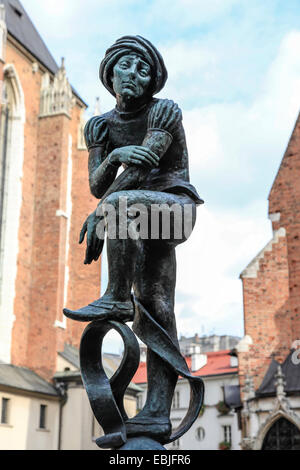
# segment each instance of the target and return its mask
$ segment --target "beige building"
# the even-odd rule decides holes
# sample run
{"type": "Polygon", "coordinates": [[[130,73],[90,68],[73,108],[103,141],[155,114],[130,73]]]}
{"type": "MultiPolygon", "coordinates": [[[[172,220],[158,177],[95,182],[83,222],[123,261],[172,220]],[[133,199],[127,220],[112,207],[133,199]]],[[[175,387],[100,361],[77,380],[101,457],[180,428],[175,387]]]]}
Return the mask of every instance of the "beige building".
{"type": "MultiPolygon", "coordinates": [[[[0,450],[98,450],[94,440],[104,434],[93,415],[86,392],[82,383],[79,367],[79,357],[78,350],[72,346],[66,345],[64,351],[58,354],[57,361],[57,372],[54,377],[53,386],[29,369],[6,364],[0,364],[0,450]]],[[[125,409],[129,417],[136,415],[136,396],[142,389],[132,383],[128,388],[125,398],[125,409]]],[[[104,354],[103,363],[107,376],[111,377],[120,363],[120,356],[112,354],[104,354]]]]}
{"type": "MultiPolygon", "coordinates": [[[[167,445],[167,450],[222,450],[227,449],[240,450],[241,432],[237,415],[228,407],[224,404],[225,388],[238,387],[238,365],[237,358],[231,353],[232,349],[238,342],[239,338],[230,336],[196,336],[189,338],[181,337],[179,341],[180,349],[193,375],[203,378],[205,388],[204,405],[197,418],[189,430],[179,439],[167,445]]],[[[170,416],[173,430],[177,428],[187,414],[190,402],[190,386],[188,380],[179,376],[174,394],[170,416]]],[[[145,346],[141,344],[141,362],[133,380],[142,390],[138,397],[138,408],[142,409],[145,403],[147,395],[147,377],[146,350],[145,346]]]]}

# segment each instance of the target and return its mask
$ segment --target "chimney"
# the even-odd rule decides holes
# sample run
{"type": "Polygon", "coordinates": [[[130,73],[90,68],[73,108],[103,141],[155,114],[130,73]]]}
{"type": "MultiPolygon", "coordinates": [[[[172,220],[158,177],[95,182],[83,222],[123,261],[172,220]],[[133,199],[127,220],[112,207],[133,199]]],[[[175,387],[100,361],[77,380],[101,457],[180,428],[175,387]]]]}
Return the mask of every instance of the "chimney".
{"type": "Polygon", "coordinates": [[[230,355],[230,367],[238,367],[238,357],[235,355],[230,355]]]}
{"type": "Polygon", "coordinates": [[[147,356],[147,346],[145,344],[141,343],[140,346],[140,362],[146,362],[147,356]]]}
{"type": "Polygon", "coordinates": [[[191,371],[194,372],[200,369],[207,364],[207,355],[205,354],[201,354],[201,349],[199,345],[197,344],[193,344],[191,345],[190,345],[191,365],[191,371]]]}

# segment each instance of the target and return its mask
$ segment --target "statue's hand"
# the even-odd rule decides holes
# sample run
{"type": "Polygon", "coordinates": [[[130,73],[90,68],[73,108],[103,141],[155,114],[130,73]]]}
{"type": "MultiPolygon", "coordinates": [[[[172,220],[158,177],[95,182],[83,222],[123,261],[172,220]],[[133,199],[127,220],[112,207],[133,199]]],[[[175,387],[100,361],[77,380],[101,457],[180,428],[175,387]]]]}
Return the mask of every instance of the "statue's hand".
{"type": "Polygon", "coordinates": [[[114,164],[119,163],[126,164],[127,166],[134,165],[150,168],[159,166],[159,157],[152,151],[148,148],[143,146],[136,146],[132,145],[114,149],[110,154],[108,158],[110,162],[114,164]]]}
{"type": "Polygon", "coordinates": [[[89,215],[83,225],[80,234],[79,243],[81,244],[85,238],[85,234],[87,234],[87,244],[85,256],[84,264],[90,264],[94,261],[97,261],[102,251],[104,241],[98,238],[96,231],[96,227],[100,220],[100,217],[96,215],[96,211],[95,211],[89,215]]]}

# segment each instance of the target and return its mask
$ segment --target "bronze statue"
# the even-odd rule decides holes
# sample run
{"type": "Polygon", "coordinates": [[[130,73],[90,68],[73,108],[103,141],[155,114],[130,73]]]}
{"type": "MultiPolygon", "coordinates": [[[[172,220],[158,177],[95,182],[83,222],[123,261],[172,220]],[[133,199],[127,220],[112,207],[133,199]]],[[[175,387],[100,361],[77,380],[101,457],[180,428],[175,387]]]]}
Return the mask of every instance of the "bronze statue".
{"type": "MultiPolygon", "coordinates": [[[[100,67],[100,79],[109,92],[116,97],[116,107],[108,113],[90,118],[85,128],[85,138],[89,153],[89,183],[92,194],[100,200],[98,207],[86,220],[80,233],[80,243],[87,237],[85,264],[97,261],[101,253],[106,232],[109,284],[102,297],[75,311],[64,309],[64,314],[73,320],[92,322],[87,329],[89,338],[98,327],[98,337],[103,337],[110,327],[117,329],[123,337],[125,345],[130,335],[125,322],[133,321],[133,330],[148,347],[147,360],[148,388],[146,404],[136,417],[127,420],[116,386],[111,384],[110,399],[115,401],[121,410],[123,429],[122,440],[112,439],[117,433],[116,429],[111,430],[99,407],[102,398],[98,395],[99,405],[93,406],[94,399],[90,395],[91,383],[85,383],[96,417],[111,438],[99,440],[99,446],[120,448],[130,437],[150,438],[161,444],[169,442],[187,430],[196,418],[203,401],[203,384],[201,379],[192,377],[179,351],[174,308],[176,273],[175,247],[187,239],[196,221],[196,206],[203,202],[189,181],[188,155],[180,108],[173,101],[153,98],[163,87],[167,79],[167,71],[161,55],[149,41],[139,36],[125,36],[116,41],[107,51],[100,67]],[[193,395],[188,418],[178,432],[171,434],[170,412],[173,395],[179,373],[190,380],[193,395]],[[128,228],[144,210],[144,236],[128,236],[128,228]],[[167,237],[161,224],[165,215],[169,223],[167,237]],[[188,231],[183,229],[188,214],[190,227],[188,231]],[[153,207],[163,215],[159,218],[153,216],[153,207]],[[125,218],[120,208],[126,201],[125,218]],[[118,176],[121,164],[125,170],[118,176]],[[108,216],[112,213],[116,214],[115,219],[108,216]],[[101,223],[105,230],[98,230],[101,223]],[[110,230],[113,223],[117,226],[110,230]]],[[[81,369],[87,368],[93,340],[83,340],[81,369]]],[[[139,360],[131,361],[136,369],[139,360]]],[[[100,389],[100,381],[94,377],[100,389]]]]}

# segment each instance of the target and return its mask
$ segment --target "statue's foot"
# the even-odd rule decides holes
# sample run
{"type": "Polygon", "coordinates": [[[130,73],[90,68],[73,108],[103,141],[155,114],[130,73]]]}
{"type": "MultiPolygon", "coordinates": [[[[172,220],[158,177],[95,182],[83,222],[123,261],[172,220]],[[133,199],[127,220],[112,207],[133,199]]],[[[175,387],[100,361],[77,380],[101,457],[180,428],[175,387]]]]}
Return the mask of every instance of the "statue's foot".
{"type": "Polygon", "coordinates": [[[146,417],[138,417],[138,416],[125,421],[127,437],[146,436],[152,438],[159,442],[163,443],[167,441],[171,434],[172,428],[170,420],[166,418],[146,417]]]}
{"type": "Polygon", "coordinates": [[[120,302],[101,298],[84,307],[77,310],[70,310],[66,308],[62,310],[65,316],[74,320],[85,322],[85,321],[102,320],[115,320],[125,322],[133,321],[134,313],[134,306],[132,301],[120,302]]]}

